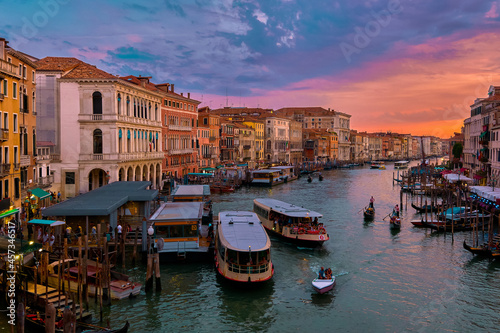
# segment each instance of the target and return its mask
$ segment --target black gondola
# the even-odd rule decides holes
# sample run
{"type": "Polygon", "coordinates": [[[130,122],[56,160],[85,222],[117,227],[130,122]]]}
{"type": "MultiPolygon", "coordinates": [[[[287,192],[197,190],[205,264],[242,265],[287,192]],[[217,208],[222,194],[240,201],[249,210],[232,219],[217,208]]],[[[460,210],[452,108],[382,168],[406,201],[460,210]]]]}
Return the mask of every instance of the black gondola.
{"type": "Polygon", "coordinates": [[[322,181],[323,179],[323,177],[320,173],[319,177],[319,181],[322,181]]]}
{"type": "Polygon", "coordinates": [[[310,184],[312,181],[312,177],[310,176],[308,176],[307,180],[310,184]]]}
{"type": "Polygon", "coordinates": [[[411,205],[417,212],[418,213],[425,213],[426,211],[430,213],[431,212],[437,212],[441,207],[441,205],[433,206],[435,205],[425,205],[421,207],[418,206],[413,203],[411,203],[411,205]]]}
{"type": "Polygon", "coordinates": [[[365,208],[363,211],[364,218],[367,220],[372,220],[374,218],[375,214],[375,209],[371,207],[367,207],[369,208],[365,208]]]}

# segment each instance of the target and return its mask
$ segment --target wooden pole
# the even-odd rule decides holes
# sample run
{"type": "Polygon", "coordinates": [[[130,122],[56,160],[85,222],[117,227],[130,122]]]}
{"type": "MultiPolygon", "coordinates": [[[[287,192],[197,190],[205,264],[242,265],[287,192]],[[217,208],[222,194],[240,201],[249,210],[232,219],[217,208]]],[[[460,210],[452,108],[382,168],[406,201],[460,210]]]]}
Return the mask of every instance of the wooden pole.
{"type": "Polygon", "coordinates": [[[147,270],[146,283],[145,290],[147,293],[150,289],[151,290],[153,282],[152,278],[153,268],[153,258],[151,253],[149,253],[149,249],[148,248],[147,263],[147,270]]]}
{"type": "Polygon", "coordinates": [[[122,264],[122,268],[125,269],[125,239],[126,231],[124,232],[122,232],[121,241],[120,239],[121,246],[122,264]]]}
{"type": "Polygon", "coordinates": [[[82,264],[82,246],[81,242],[83,234],[78,239],[78,291],[77,289],[80,309],[80,320],[84,319],[83,318],[82,294],[82,288],[83,290],[82,281],[82,273],[83,269],[82,264]]]}
{"type": "Polygon", "coordinates": [[[110,294],[110,272],[109,274],[110,266],[109,259],[108,246],[107,239],[105,236],[103,239],[104,255],[104,259],[103,276],[104,278],[103,283],[104,281],[103,288],[103,295],[106,305],[108,305],[111,303],[110,294]]]}
{"type": "Polygon", "coordinates": [[[46,303],[45,312],[45,332],[48,333],[55,333],[56,312],[56,310],[53,304],[48,302],[46,303]]]}
{"type": "Polygon", "coordinates": [[[136,227],[135,234],[133,250],[132,259],[132,263],[135,267],[135,265],[137,254],[137,246],[138,234],[138,230],[136,227]]]}
{"type": "Polygon", "coordinates": [[[159,253],[155,253],[155,267],[156,285],[156,290],[157,292],[161,291],[161,283],[160,270],[159,257],[159,253]]]}
{"type": "Polygon", "coordinates": [[[20,302],[18,305],[16,316],[16,322],[15,322],[17,329],[17,333],[24,333],[25,329],[24,324],[25,326],[25,307],[23,302],[20,302]]]}
{"type": "Polygon", "coordinates": [[[87,283],[87,268],[88,248],[88,234],[86,234],[84,238],[85,246],[85,254],[83,258],[83,262],[82,281],[83,293],[85,297],[85,303],[86,309],[87,311],[89,307],[88,303],[88,295],[89,289],[87,283]]]}

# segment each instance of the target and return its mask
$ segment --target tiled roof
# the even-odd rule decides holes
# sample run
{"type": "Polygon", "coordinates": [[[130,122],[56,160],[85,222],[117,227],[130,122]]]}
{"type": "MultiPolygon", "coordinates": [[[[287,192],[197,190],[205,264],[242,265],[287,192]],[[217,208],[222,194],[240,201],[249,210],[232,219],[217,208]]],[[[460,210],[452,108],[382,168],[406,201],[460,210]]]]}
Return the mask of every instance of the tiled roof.
{"type": "MultiPolygon", "coordinates": [[[[139,86],[143,86],[141,84],[141,79],[138,77],[131,75],[123,77],[120,77],[120,79],[128,82],[133,83],[139,86]]],[[[148,79],[148,82],[145,82],[145,88],[152,91],[159,91],[155,84],[151,83],[148,79]]]]}
{"type": "Polygon", "coordinates": [[[82,79],[101,78],[107,79],[116,78],[115,76],[97,68],[97,67],[86,63],[78,59],[70,57],[46,57],[36,62],[39,71],[59,71],[63,72],[62,78],[75,79],[82,79]]]}
{"type": "Polygon", "coordinates": [[[37,70],[42,71],[62,71],[64,72],[70,69],[76,65],[83,62],[81,60],[71,57],[46,57],[36,62],[37,66],[37,70]]]}
{"type": "Polygon", "coordinates": [[[335,112],[332,110],[330,111],[322,107],[284,107],[286,108],[281,108],[275,111],[278,113],[287,114],[291,115],[296,114],[319,115],[329,115],[334,116],[335,112]]]}

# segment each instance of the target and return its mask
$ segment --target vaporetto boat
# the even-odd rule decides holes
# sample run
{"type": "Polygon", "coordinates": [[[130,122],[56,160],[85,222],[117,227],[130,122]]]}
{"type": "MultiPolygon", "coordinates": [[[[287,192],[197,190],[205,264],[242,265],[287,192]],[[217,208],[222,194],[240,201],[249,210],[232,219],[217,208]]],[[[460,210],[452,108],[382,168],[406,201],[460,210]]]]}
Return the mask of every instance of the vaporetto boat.
{"type": "Polygon", "coordinates": [[[329,236],[323,224],[318,221],[323,215],[317,212],[298,206],[274,199],[262,198],[258,198],[254,200],[254,210],[266,230],[273,235],[278,236],[290,242],[302,247],[314,247],[321,246],[325,241],[329,240],[329,236]]]}
{"type": "Polygon", "coordinates": [[[255,283],[264,282],[270,280],[274,273],[274,267],[271,258],[271,242],[259,219],[255,213],[247,211],[224,211],[219,213],[219,220],[217,224],[215,240],[215,263],[217,271],[220,275],[229,281],[241,283],[255,283]]]}

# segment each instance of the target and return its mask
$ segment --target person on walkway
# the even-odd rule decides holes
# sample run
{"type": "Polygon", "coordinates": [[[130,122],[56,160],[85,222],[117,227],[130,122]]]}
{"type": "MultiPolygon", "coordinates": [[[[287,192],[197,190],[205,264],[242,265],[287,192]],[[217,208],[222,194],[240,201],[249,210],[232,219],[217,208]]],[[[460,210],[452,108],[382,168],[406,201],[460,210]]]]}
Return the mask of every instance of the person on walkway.
{"type": "Polygon", "coordinates": [[[375,200],[373,196],[371,196],[369,206],[370,208],[374,208],[374,202],[375,200]]]}
{"type": "Polygon", "coordinates": [[[118,238],[117,241],[121,241],[122,233],[122,228],[121,224],[118,224],[117,229],[118,236],[116,237],[118,238]]]}

